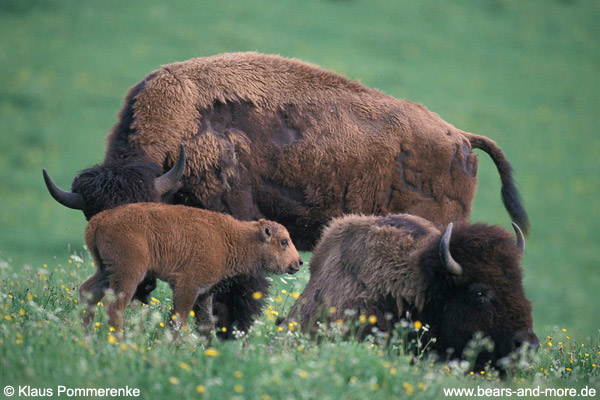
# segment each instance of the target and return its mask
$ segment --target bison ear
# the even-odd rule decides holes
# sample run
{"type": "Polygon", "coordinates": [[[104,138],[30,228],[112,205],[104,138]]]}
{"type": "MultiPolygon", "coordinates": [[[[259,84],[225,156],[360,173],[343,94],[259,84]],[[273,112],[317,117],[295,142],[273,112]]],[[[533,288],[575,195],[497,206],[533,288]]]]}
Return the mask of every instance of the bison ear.
{"type": "Polygon", "coordinates": [[[277,228],[270,223],[270,222],[263,219],[261,219],[258,221],[260,232],[261,238],[263,242],[268,243],[271,241],[272,237],[275,233],[276,229],[277,228]]]}

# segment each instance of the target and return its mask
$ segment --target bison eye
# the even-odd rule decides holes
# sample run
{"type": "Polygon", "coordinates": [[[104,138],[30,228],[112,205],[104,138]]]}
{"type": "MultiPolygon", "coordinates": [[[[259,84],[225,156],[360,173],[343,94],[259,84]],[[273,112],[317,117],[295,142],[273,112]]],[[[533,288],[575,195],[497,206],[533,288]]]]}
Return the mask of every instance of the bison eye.
{"type": "Polygon", "coordinates": [[[487,297],[484,291],[480,290],[476,290],[471,293],[471,296],[474,302],[479,303],[484,303],[486,300],[487,302],[487,297]]]}
{"type": "Polygon", "coordinates": [[[288,240],[286,239],[282,239],[280,243],[283,248],[287,248],[289,244],[288,240]]]}

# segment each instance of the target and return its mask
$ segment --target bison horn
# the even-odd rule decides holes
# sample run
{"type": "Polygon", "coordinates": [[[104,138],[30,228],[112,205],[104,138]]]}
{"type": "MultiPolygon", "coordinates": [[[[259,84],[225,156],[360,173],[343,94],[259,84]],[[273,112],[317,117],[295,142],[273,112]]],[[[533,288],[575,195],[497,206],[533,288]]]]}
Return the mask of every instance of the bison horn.
{"type": "Polygon", "coordinates": [[[156,192],[157,191],[160,196],[161,195],[173,189],[178,182],[181,178],[184,172],[186,164],[186,155],[184,145],[185,144],[181,143],[180,148],[180,152],[177,160],[174,166],[167,172],[161,176],[155,179],[154,183],[156,192]]]}
{"type": "Polygon", "coordinates": [[[83,210],[85,203],[82,196],[79,194],[65,191],[58,187],[52,180],[45,169],[43,169],[43,177],[46,185],[52,197],[59,203],[69,208],[79,210],[83,210]]]}
{"type": "Polygon", "coordinates": [[[450,253],[449,245],[452,231],[453,224],[449,223],[447,228],[445,232],[440,241],[439,250],[439,255],[443,266],[447,270],[453,275],[458,276],[462,275],[463,271],[461,266],[452,257],[450,253]]]}
{"type": "Polygon", "coordinates": [[[519,227],[516,223],[512,222],[512,226],[515,232],[517,238],[516,243],[516,245],[520,253],[520,257],[522,257],[524,253],[525,245],[524,235],[519,227]]]}

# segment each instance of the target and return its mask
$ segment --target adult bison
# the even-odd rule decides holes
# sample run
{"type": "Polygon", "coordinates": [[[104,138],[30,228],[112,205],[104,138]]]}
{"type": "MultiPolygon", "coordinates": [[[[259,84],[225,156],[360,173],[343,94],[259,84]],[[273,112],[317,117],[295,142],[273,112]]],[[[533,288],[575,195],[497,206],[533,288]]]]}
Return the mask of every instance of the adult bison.
{"type": "MultiPolygon", "coordinates": [[[[184,143],[188,153],[188,162],[178,191],[168,201],[224,212],[244,220],[264,218],[285,224],[299,250],[311,250],[323,225],[332,218],[347,213],[384,214],[391,212],[405,212],[422,216],[438,224],[462,219],[469,215],[476,187],[477,156],[471,150],[477,147],[490,154],[500,173],[503,201],[511,217],[526,229],[529,223],[512,178],[510,165],[499,148],[489,139],[459,130],[419,104],[396,99],[339,75],[296,60],[253,53],[232,53],[171,64],[151,73],[129,90],[117,122],[108,138],[108,146],[104,162],[74,177],[72,192],[62,192],[47,179],[49,190],[63,205],[83,210],[87,218],[103,209],[134,201],[155,201],[161,198],[155,190],[153,181],[167,168],[175,164],[179,143],[184,143]]],[[[216,308],[230,315],[221,319],[236,321],[243,330],[261,306],[251,295],[256,290],[264,291],[268,284],[263,277],[254,277],[230,283],[217,294],[216,308]]]]}
{"type": "Polygon", "coordinates": [[[382,331],[388,331],[402,318],[410,317],[430,326],[429,334],[437,339],[435,347],[442,355],[451,348],[459,357],[474,334],[479,331],[490,337],[495,345],[492,353],[482,354],[481,363],[484,359],[499,360],[526,342],[536,348],[540,342],[533,332],[532,307],[523,290],[520,263],[524,248],[524,238],[518,226],[512,223],[517,235],[516,241],[509,232],[496,226],[463,222],[454,228],[451,222],[443,232],[430,222],[415,216],[403,214],[394,214],[384,217],[351,215],[333,220],[326,228],[313,253],[310,268],[311,275],[309,283],[290,311],[290,320],[299,319],[302,330],[311,331],[317,327],[317,322],[363,316],[375,316],[374,324],[382,331]]]}

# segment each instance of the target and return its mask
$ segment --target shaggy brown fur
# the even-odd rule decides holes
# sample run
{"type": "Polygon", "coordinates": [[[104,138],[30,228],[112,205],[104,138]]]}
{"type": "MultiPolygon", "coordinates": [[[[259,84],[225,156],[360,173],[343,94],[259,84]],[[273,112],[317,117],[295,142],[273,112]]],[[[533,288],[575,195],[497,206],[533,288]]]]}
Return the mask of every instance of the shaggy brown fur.
{"type": "Polygon", "coordinates": [[[385,214],[389,212],[404,212],[422,216],[440,225],[469,215],[476,187],[477,157],[471,150],[475,147],[483,149],[490,154],[498,166],[503,184],[503,196],[509,210],[520,225],[527,229],[527,217],[522,209],[511,177],[510,166],[499,148],[489,139],[461,131],[421,105],[391,97],[334,73],[300,61],[252,53],[236,53],[196,59],[168,65],[152,73],[129,92],[121,117],[110,136],[106,162],[144,158],[166,166],[174,162],[179,144],[184,142],[189,155],[180,198],[182,203],[229,213],[240,219],[264,217],[285,223],[300,249],[309,250],[323,224],[333,217],[348,213],[385,214]],[[122,122],[129,117],[131,121],[125,130],[122,122]]]}
{"type": "Polygon", "coordinates": [[[452,233],[450,247],[452,255],[462,268],[462,274],[456,277],[443,267],[439,253],[441,233],[432,222],[414,216],[401,214],[384,217],[352,215],[333,220],[325,230],[314,251],[310,265],[311,279],[290,312],[290,319],[299,318],[303,330],[312,330],[330,307],[335,307],[335,312],[327,318],[348,319],[347,310],[354,310],[359,314],[377,316],[376,327],[386,332],[401,318],[411,317],[431,326],[431,334],[437,338],[437,348],[441,350],[454,349],[459,356],[474,332],[479,331],[491,336],[497,346],[492,359],[503,357],[523,342],[539,343],[532,331],[531,305],[524,295],[519,264],[521,255],[513,237],[508,231],[495,226],[465,223],[456,227],[452,233]]]}
{"type": "MultiPolygon", "coordinates": [[[[149,74],[127,92],[119,118],[108,138],[108,147],[104,163],[85,176],[75,178],[72,189],[93,205],[93,212],[115,206],[113,198],[122,203],[138,201],[143,195],[137,188],[160,174],[149,167],[144,180],[138,179],[138,168],[129,168],[133,162],[152,162],[166,170],[176,161],[180,142],[186,145],[188,160],[181,187],[172,202],[228,213],[241,220],[264,218],[280,222],[288,228],[299,250],[311,250],[323,226],[332,218],[348,213],[381,214],[405,212],[421,216],[439,224],[462,219],[469,215],[476,188],[477,156],[471,149],[479,148],[490,154],[500,173],[503,202],[511,215],[526,231],[527,217],[512,179],[510,165],[497,145],[489,139],[459,130],[419,104],[393,98],[337,74],[297,60],[252,53],[233,53],[169,64],[149,74]],[[116,167],[121,171],[132,170],[130,188],[124,189],[122,179],[111,172],[116,167]]],[[[237,279],[216,292],[215,302],[220,302],[225,313],[218,317],[226,328],[246,329],[260,311],[261,303],[248,295],[255,291],[267,291],[268,281],[255,275],[237,279]]],[[[144,302],[156,282],[148,278],[140,288],[138,296],[144,302]]],[[[151,192],[143,201],[155,201],[151,192]]]]}
{"type": "Polygon", "coordinates": [[[89,250],[97,264],[97,272],[80,286],[80,296],[90,311],[83,321],[87,326],[93,318],[93,307],[104,295],[108,288],[114,293],[116,299],[107,301],[107,310],[110,325],[120,333],[123,325],[123,312],[135,293],[137,287],[147,273],[169,283],[173,291],[174,315],[178,316],[180,324],[185,325],[190,311],[194,308],[197,325],[203,333],[213,327],[211,288],[225,280],[259,270],[276,273],[296,273],[300,268],[302,261],[284,226],[277,223],[263,220],[252,222],[241,222],[228,215],[182,206],[172,206],[154,203],[135,203],[102,212],[91,219],[86,229],[85,240],[89,250]]]}

